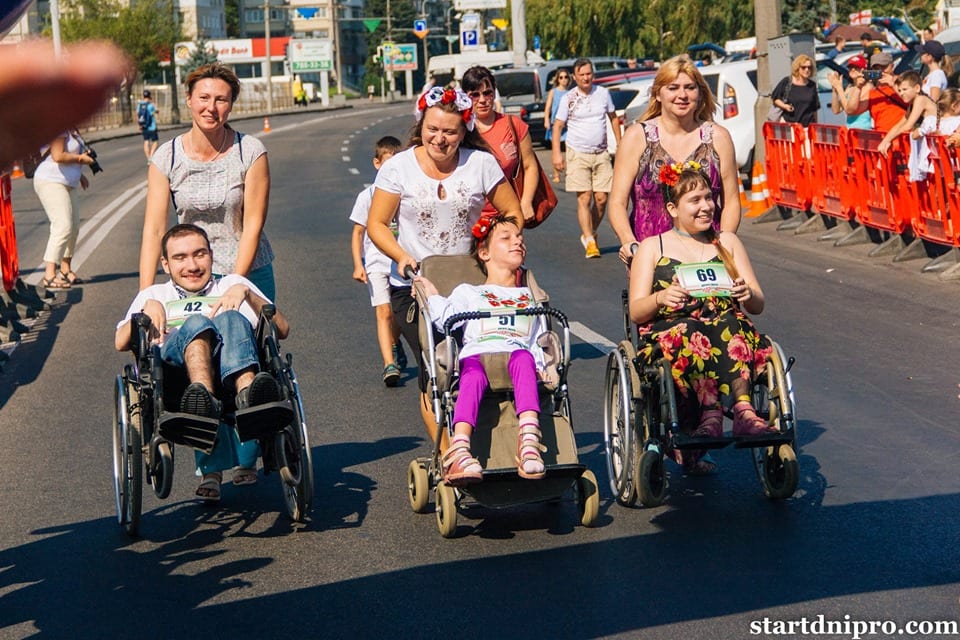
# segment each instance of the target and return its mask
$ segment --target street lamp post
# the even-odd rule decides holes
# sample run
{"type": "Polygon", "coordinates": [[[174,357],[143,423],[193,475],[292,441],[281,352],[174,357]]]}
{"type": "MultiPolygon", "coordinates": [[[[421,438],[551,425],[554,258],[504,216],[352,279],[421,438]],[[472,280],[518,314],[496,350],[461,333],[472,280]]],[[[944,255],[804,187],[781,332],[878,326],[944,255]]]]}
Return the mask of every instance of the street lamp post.
{"type": "Polygon", "coordinates": [[[343,92],[342,73],[342,65],[340,39],[340,35],[339,4],[338,0],[331,0],[332,19],[333,27],[333,41],[335,52],[335,59],[337,82],[337,94],[341,96],[343,92]]]}
{"type": "Polygon", "coordinates": [[[270,0],[264,0],[264,24],[265,30],[266,66],[267,100],[267,115],[272,114],[273,108],[272,83],[272,64],[270,34],[270,0]]]}
{"type": "Polygon", "coordinates": [[[456,10],[455,4],[451,3],[446,12],[446,31],[448,47],[448,54],[452,54],[452,40],[449,38],[452,34],[452,23],[451,16],[452,12],[456,10]]]}

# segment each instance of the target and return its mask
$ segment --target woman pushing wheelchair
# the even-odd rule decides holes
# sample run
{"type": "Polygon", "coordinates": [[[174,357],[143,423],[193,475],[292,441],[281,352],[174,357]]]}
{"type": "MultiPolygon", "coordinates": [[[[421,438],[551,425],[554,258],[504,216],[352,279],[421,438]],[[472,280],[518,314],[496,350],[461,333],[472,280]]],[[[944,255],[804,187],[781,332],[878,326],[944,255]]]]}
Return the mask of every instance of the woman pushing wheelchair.
{"type": "MultiPolygon", "coordinates": [[[[755,412],[749,400],[753,379],[762,371],[771,352],[746,314],[761,314],[765,298],[743,245],[734,233],[716,231],[714,224],[715,206],[708,177],[696,161],[664,165],[658,174],[667,210],[674,228],[641,242],[631,265],[629,292],[629,318],[637,324],[642,341],[637,358],[650,364],[662,357],[670,363],[683,431],[692,437],[718,438],[723,436],[723,407],[733,405],[733,436],[753,436],[779,432],[755,412]]],[[[689,474],[713,473],[717,465],[700,451],[674,450],[675,456],[689,474]]]]}

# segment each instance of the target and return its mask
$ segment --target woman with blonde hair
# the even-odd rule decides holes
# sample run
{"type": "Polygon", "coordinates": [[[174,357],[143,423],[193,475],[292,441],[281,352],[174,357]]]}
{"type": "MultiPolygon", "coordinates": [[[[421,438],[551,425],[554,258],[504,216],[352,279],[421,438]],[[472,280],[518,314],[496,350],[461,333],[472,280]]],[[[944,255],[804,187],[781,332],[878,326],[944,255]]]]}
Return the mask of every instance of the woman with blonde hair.
{"type": "Polygon", "coordinates": [[[614,178],[609,200],[610,222],[621,243],[620,258],[625,263],[629,263],[637,244],[646,238],[660,234],[672,227],[672,222],[667,213],[658,177],[662,166],[693,160],[702,165],[709,180],[715,207],[714,227],[718,230],[736,232],[740,222],[738,171],[733,143],[729,131],[712,120],[717,103],[702,75],[687,56],[678,56],[661,64],[650,91],[651,99],[647,110],[636,125],[626,130],[618,148],[614,170],[614,178]],[[628,203],[632,203],[632,211],[628,216],[628,203]]]}
{"type": "Polygon", "coordinates": [[[781,80],[770,94],[774,105],[782,110],[782,121],[790,123],[798,123],[805,127],[816,121],[817,112],[820,108],[819,93],[817,85],[813,79],[816,73],[816,66],[814,60],[805,54],[800,54],[793,61],[791,65],[791,76],[781,80]]]}

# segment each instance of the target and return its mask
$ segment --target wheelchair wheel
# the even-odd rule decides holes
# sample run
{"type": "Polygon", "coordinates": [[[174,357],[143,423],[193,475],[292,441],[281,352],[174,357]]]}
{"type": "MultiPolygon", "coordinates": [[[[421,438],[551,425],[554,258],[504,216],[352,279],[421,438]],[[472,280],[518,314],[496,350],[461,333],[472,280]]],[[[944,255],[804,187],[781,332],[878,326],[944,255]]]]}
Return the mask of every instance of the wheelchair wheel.
{"type": "Polygon", "coordinates": [[[457,515],[456,494],[455,489],[441,482],[436,489],[436,515],[438,528],[442,537],[447,538],[452,538],[455,534],[457,527],[457,515]]]}
{"type": "Polygon", "coordinates": [[[799,480],[799,466],[794,449],[788,443],[774,447],[765,447],[754,449],[754,460],[763,490],[766,496],[775,500],[787,499],[795,493],[799,480]]]}
{"type": "Polygon", "coordinates": [[[771,353],[770,364],[767,368],[767,384],[771,417],[782,431],[792,430],[794,434],[792,444],[795,453],[797,449],[797,424],[796,403],[791,374],[785,366],[785,356],[779,344],[770,340],[773,349],[771,353]]]}
{"type": "Polygon", "coordinates": [[[156,443],[152,456],[153,466],[151,470],[151,481],[156,496],[160,499],[164,499],[168,497],[172,488],[174,463],[173,446],[169,441],[161,440],[156,443]]]}
{"type": "Polygon", "coordinates": [[[420,514],[426,512],[429,502],[429,477],[427,469],[422,461],[418,459],[410,462],[407,476],[408,496],[411,507],[414,512],[420,514]]]}
{"type": "Polygon", "coordinates": [[[631,506],[636,502],[637,497],[634,483],[630,476],[633,465],[631,461],[634,456],[634,437],[631,415],[633,403],[633,393],[639,389],[639,380],[636,374],[633,363],[634,351],[631,343],[624,341],[609,356],[605,382],[604,411],[604,440],[607,474],[611,492],[620,504],[631,506]]]}
{"type": "Polygon", "coordinates": [[[586,469],[577,481],[577,501],[581,524],[586,527],[592,527],[596,522],[599,512],[599,493],[597,480],[593,472],[586,469]]]}
{"type": "Polygon", "coordinates": [[[648,449],[642,452],[635,460],[633,475],[639,500],[644,507],[656,507],[662,505],[665,499],[667,484],[663,456],[660,452],[648,449]]]}
{"type": "Polygon", "coordinates": [[[117,375],[115,389],[113,444],[113,469],[117,519],[128,535],[133,536],[138,535],[142,506],[143,457],[142,442],[142,415],[139,405],[140,396],[137,389],[132,385],[127,384],[125,376],[117,375]]]}
{"type": "Polygon", "coordinates": [[[296,522],[305,522],[313,502],[314,490],[314,477],[312,455],[299,388],[288,357],[288,387],[294,411],[294,420],[276,435],[274,444],[277,467],[281,477],[285,504],[290,518],[296,522]]]}

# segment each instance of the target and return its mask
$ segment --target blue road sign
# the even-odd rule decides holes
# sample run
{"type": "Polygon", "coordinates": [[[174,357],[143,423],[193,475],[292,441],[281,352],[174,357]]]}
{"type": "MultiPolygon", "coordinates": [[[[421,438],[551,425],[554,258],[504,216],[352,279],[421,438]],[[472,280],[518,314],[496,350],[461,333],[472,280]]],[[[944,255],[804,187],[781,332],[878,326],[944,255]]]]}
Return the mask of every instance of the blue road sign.
{"type": "Polygon", "coordinates": [[[461,33],[461,46],[477,46],[479,41],[478,32],[477,30],[466,30],[461,33]]]}
{"type": "Polygon", "coordinates": [[[414,21],[414,25],[413,29],[415,33],[423,32],[427,30],[427,25],[426,20],[422,19],[418,19],[414,21]]]}

